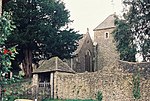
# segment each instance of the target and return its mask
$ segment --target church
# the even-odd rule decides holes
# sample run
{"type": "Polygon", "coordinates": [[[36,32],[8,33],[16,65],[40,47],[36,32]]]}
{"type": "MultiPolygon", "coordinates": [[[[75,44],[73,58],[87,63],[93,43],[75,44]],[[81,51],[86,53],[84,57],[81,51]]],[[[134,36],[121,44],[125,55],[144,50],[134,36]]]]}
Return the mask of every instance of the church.
{"type": "MultiPolygon", "coordinates": [[[[71,59],[66,59],[62,60],[62,61],[69,66],[66,66],[71,68],[75,73],[92,72],[93,72],[104,69],[110,69],[107,67],[109,67],[117,61],[119,60],[119,55],[117,51],[116,50],[115,41],[113,36],[112,33],[113,32],[115,28],[114,22],[115,18],[113,13],[112,15],[109,16],[93,30],[94,32],[94,39],[93,41],[90,35],[88,27],[87,30],[86,34],[83,34],[83,38],[78,41],[78,45],[77,50],[74,51],[73,54],[74,57],[70,58],[71,59]]],[[[54,59],[50,59],[49,61],[53,60],[54,59]]],[[[43,65],[42,63],[41,65],[43,65]]],[[[39,69],[38,67],[37,69],[39,69]]],[[[35,71],[37,71],[36,69],[35,71]]]]}
{"type": "Polygon", "coordinates": [[[49,92],[51,97],[53,98],[57,98],[55,92],[57,87],[55,86],[59,84],[57,81],[57,73],[67,73],[67,75],[76,74],[90,73],[94,73],[100,70],[109,70],[111,66],[115,64],[116,60],[117,62],[119,58],[119,56],[116,50],[115,43],[112,33],[115,28],[114,21],[115,20],[114,15],[110,15],[92,31],[94,31],[94,41],[92,40],[90,36],[89,30],[88,28],[86,34],[83,34],[82,40],[81,38],[78,42],[78,44],[79,44],[76,51],[74,51],[73,55],[75,56],[73,57],[72,58],[63,60],[59,59],[59,57],[54,57],[48,60],[43,61],[38,68],[33,71],[33,85],[39,85],[38,87],[38,91],[39,91],[46,88],[41,88],[44,87],[48,87],[50,92],[49,92]]]}
{"type": "Polygon", "coordinates": [[[110,67],[113,63],[119,59],[119,56],[117,51],[116,50],[115,41],[113,36],[112,33],[113,32],[115,28],[114,22],[115,18],[113,13],[112,15],[109,16],[93,30],[94,32],[94,41],[91,39],[88,28],[87,31],[87,33],[83,35],[83,37],[79,42],[78,41],[79,45],[76,51],[74,52],[75,56],[74,58],[70,59],[70,63],[69,61],[68,63],[72,69],[76,72],[83,72],[87,71],[88,72],[92,72],[103,69],[104,68],[110,67]]]}
{"type": "Polygon", "coordinates": [[[150,88],[149,86],[149,82],[150,72],[150,63],[135,63],[124,61],[119,60],[119,53],[117,52],[116,45],[112,32],[116,29],[114,23],[115,19],[114,14],[109,16],[93,30],[94,32],[94,40],[92,40],[90,36],[89,29],[87,31],[83,36],[83,38],[78,41],[79,46],[78,46],[77,50],[73,53],[74,57],[70,59],[61,60],[59,57],[54,57],[48,60],[45,60],[38,68],[33,71],[32,86],[36,86],[35,92],[39,91],[38,92],[38,96],[42,96],[40,92],[44,92],[45,96],[49,96],[50,98],[61,99],[95,99],[98,91],[102,91],[104,101],[135,101],[132,95],[133,83],[133,73],[140,69],[141,78],[142,78],[140,82],[142,91],[141,92],[141,101],[148,101],[150,96],[148,96],[150,88]]]}

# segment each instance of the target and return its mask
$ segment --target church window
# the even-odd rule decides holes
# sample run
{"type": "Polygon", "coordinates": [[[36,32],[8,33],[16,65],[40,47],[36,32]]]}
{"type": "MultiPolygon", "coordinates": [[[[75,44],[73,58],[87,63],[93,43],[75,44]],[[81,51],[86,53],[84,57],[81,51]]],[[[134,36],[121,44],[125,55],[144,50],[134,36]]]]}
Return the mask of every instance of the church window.
{"type": "Polygon", "coordinates": [[[88,50],[85,55],[85,71],[86,71],[90,72],[91,70],[91,54],[89,50],[88,50]]]}
{"type": "Polygon", "coordinates": [[[108,39],[109,37],[109,33],[107,31],[105,34],[105,38],[108,39]]]}

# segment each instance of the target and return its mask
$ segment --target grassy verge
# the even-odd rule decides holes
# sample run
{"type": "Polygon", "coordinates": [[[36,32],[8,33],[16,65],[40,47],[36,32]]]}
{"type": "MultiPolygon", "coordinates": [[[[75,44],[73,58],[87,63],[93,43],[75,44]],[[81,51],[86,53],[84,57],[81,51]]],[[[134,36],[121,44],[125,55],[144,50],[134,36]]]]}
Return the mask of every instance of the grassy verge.
{"type": "Polygon", "coordinates": [[[97,100],[87,99],[83,100],[79,99],[70,99],[64,100],[60,99],[62,100],[58,99],[53,100],[51,99],[46,99],[41,101],[95,101],[97,100]]]}

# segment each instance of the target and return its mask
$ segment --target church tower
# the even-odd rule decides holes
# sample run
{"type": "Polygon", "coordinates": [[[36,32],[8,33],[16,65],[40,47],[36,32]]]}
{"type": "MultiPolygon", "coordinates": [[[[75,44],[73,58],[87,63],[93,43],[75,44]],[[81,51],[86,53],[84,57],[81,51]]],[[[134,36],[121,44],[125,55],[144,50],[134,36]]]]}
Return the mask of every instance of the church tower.
{"type": "Polygon", "coordinates": [[[115,62],[115,61],[119,59],[119,55],[117,51],[116,52],[116,47],[113,35],[112,34],[113,30],[114,32],[115,27],[114,23],[115,17],[114,19],[114,14],[109,16],[106,19],[94,29],[94,42],[98,43],[97,44],[97,54],[95,58],[97,58],[97,70],[98,70],[112,66],[115,62]]]}

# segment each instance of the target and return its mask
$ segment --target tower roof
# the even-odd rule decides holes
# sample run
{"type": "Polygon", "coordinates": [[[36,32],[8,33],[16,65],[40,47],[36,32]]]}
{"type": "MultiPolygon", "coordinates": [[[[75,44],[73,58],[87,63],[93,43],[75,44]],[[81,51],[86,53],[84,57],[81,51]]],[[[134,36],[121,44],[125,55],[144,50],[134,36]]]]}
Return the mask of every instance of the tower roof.
{"type": "Polygon", "coordinates": [[[67,63],[63,62],[62,60],[57,57],[54,57],[48,60],[46,60],[38,67],[40,68],[35,69],[33,73],[38,73],[49,72],[53,72],[57,71],[61,72],[74,73],[76,73],[72,70],[73,69],[69,67],[67,63]]]}
{"type": "Polygon", "coordinates": [[[115,18],[113,13],[112,15],[109,16],[101,23],[94,29],[94,31],[104,29],[110,28],[114,28],[115,27],[114,22],[115,18]]]}

